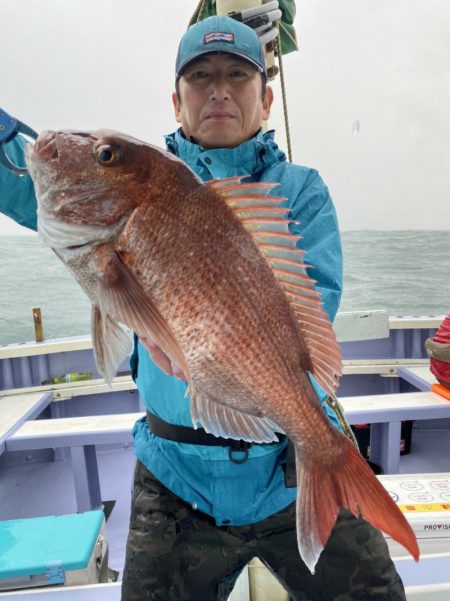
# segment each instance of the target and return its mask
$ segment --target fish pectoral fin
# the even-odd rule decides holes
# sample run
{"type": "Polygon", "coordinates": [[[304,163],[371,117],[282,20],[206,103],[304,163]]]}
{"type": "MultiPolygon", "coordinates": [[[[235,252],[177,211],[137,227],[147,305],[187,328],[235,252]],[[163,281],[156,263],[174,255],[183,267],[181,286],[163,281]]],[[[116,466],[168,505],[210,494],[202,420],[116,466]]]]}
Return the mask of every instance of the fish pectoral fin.
{"type": "Polygon", "coordinates": [[[389,494],[379,481],[354,445],[343,434],[336,432],[339,437],[338,444],[342,452],[336,462],[326,465],[314,465],[314,458],[304,461],[300,460],[300,451],[296,448],[297,480],[298,487],[297,498],[297,529],[298,545],[301,557],[312,573],[320,555],[331,533],[340,509],[344,506],[357,517],[362,517],[373,526],[381,530],[405,547],[417,562],[419,558],[419,549],[415,535],[410,525],[389,494]]]}
{"type": "Polygon", "coordinates": [[[92,312],[91,327],[94,356],[98,370],[104,377],[108,385],[110,385],[119,366],[126,357],[131,354],[132,346],[131,339],[118,323],[108,314],[103,314],[98,307],[92,306],[92,312]]]}
{"type": "Polygon", "coordinates": [[[197,390],[191,397],[191,416],[195,428],[199,422],[206,432],[213,434],[214,436],[259,443],[264,443],[277,442],[279,439],[275,433],[281,431],[279,427],[273,422],[270,419],[241,412],[235,409],[209,398],[197,390]]]}
{"type": "Polygon", "coordinates": [[[119,321],[145,337],[155,342],[170,359],[175,364],[180,368],[192,389],[190,373],[185,357],[169,326],[150,297],[146,293],[134,275],[114,251],[108,259],[109,263],[104,272],[108,274],[107,281],[103,282],[100,278],[98,295],[101,312],[112,316],[119,321]]]}

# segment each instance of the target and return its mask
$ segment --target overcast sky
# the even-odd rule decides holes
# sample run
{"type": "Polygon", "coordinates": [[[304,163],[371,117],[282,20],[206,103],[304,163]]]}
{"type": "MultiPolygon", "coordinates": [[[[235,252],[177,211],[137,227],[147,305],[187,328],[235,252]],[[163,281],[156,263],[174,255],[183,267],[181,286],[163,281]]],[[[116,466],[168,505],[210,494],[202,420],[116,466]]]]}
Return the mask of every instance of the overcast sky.
{"type": "MultiPolygon", "coordinates": [[[[450,229],[450,0],[298,0],[296,26],[301,51],[285,56],[288,105],[294,162],[317,168],[331,190],[342,229],[450,229]]],[[[173,86],[173,67],[178,41],[198,0],[0,0],[0,21],[3,25],[0,37],[0,106],[37,129],[110,128],[128,133],[154,144],[163,145],[163,135],[175,129],[170,96],[173,86]]],[[[275,86],[277,98],[269,125],[277,129],[279,146],[286,147],[278,81],[275,86]]],[[[0,234],[28,233],[0,215],[0,234]]]]}

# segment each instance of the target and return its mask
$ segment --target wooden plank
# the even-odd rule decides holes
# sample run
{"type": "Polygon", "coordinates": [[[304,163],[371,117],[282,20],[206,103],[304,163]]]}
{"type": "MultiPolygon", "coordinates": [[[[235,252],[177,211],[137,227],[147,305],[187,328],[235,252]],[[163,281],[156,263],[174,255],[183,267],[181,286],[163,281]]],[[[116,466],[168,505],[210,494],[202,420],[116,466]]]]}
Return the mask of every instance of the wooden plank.
{"type": "Polygon", "coordinates": [[[40,308],[36,307],[37,308],[33,308],[33,317],[35,332],[35,339],[37,343],[43,342],[45,337],[44,338],[44,333],[42,315],[40,308]]]}
{"type": "Polygon", "coordinates": [[[430,390],[432,385],[439,383],[435,377],[431,372],[429,366],[429,360],[427,359],[427,364],[423,366],[411,366],[398,368],[398,376],[407,381],[414,386],[423,391],[430,390]]]}
{"type": "Polygon", "coordinates": [[[78,417],[42,420],[28,421],[5,442],[7,451],[39,449],[55,446],[77,446],[97,444],[107,444],[133,441],[131,431],[136,421],[145,415],[141,411],[123,414],[84,416],[78,417]]]}
{"type": "Polygon", "coordinates": [[[423,420],[450,417],[450,402],[441,396],[431,392],[415,392],[407,393],[373,395],[346,397],[340,397],[339,401],[343,407],[345,415],[350,424],[367,423],[381,423],[419,419],[423,420]]]}
{"type": "MultiPolygon", "coordinates": [[[[102,378],[59,384],[51,384],[31,387],[17,388],[0,391],[0,396],[8,396],[52,391],[54,401],[63,400],[79,396],[133,390],[137,388],[130,375],[115,377],[110,388],[102,378]]],[[[429,365],[429,359],[379,359],[365,360],[343,360],[343,375],[369,375],[397,376],[400,368],[414,369],[429,365]]]]}
{"type": "Polygon", "coordinates": [[[127,376],[114,379],[111,385],[106,384],[104,380],[87,381],[83,384],[82,382],[73,383],[74,385],[54,391],[53,397],[55,401],[65,400],[74,397],[101,394],[106,394],[116,392],[136,390],[137,387],[131,376],[127,376]]]}
{"type": "Polygon", "coordinates": [[[74,337],[56,338],[38,343],[34,341],[14,344],[0,345],[0,359],[39,355],[46,354],[51,354],[63,352],[69,352],[90,349],[92,349],[92,342],[90,336],[83,336],[79,337],[74,337]]]}
{"type": "Polygon", "coordinates": [[[441,324],[445,317],[445,315],[440,316],[404,316],[400,317],[392,316],[389,317],[389,330],[400,329],[437,329],[441,324]]]}
{"type": "Polygon", "coordinates": [[[32,419],[41,413],[44,408],[52,401],[52,394],[48,392],[29,394],[22,394],[4,397],[0,397],[0,454],[4,452],[5,448],[5,441],[29,419],[32,419]]]}
{"type": "MultiPolygon", "coordinates": [[[[86,416],[32,421],[25,422],[7,441],[7,449],[12,450],[23,448],[42,448],[51,439],[53,444],[59,444],[63,446],[102,443],[127,439],[127,434],[132,428],[135,421],[145,414],[139,412],[122,414],[86,416]]],[[[361,423],[382,423],[393,422],[409,419],[432,419],[450,416],[450,402],[439,395],[429,392],[419,392],[415,393],[406,393],[342,397],[339,400],[350,424],[361,423]]]]}
{"type": "Polygon", "coordinates": [[[18,394],[28,394],[49,391],[53,393],[53,399],[55,401],[68,399],[76,396],[80,396],[113,392],[117,392],[136,389],[136,385],[131,376],[119,376],[113,379],[111,386],[108,386],[103,378],[87,380],[75,382],[58,384],[53,384],[38,386],[12,389],[0,391],[0,396],[14,396],[18,394]]]}
{"type": "Polygon", "coordinates": [[[370,360],[366,359],[360,360],[352,360],[343,360],[343,375],[376,375],[397,376],[399,368],[414,368],[428,365],[429,361],[428,359],[378,359],[370,360]]]}

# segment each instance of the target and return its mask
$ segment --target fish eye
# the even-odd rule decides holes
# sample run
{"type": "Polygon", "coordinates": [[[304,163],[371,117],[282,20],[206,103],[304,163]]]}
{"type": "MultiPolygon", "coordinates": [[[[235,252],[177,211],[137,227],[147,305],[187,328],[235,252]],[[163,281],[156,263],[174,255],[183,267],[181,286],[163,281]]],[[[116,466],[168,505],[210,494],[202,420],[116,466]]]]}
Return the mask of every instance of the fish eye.
{"type": "Polygon", "coordinates": [[[99,163],[103,165],[108,166],[115,164],[120,158],[120,151],[118,148],[108,144],[103,144],[94,149],[94,154],[99,163]]]}

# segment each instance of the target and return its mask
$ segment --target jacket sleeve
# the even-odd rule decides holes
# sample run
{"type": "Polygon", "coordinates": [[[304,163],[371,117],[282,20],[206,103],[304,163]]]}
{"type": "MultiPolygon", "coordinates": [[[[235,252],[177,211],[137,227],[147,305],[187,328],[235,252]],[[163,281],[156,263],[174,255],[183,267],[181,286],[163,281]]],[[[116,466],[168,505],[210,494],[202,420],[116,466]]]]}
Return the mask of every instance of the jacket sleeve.
{"type": "Polygon", "coordinates": [[[311,170],[300,191],[291,206],[291,215],[294,220],[298,220],[299,224],[294,224],[293,232],[302,236],[299,246],[305,251],[305,262],[314,268],[308,270],[310,277],[317,281],[316,288],[322,294],[322,304],[329,317],[333,321],[338,309],[342,293],[343,266],[341,241],[336,212],[328,190],[317,171],[311,170]]]}
{"type": "MultiPolygon", "coordinates": [[[[33,183],[29,175],[21,176],[11,172],[3,165],[0,162],[0,212],[9,217],[19,224],[33,230],[37,230],[37,206],[33,183]]],[[[23,148],[26,142],[21,136],[17,136],[12,141],[5,145],[5,151],[7,155],[15,164],[24,165],[23,148]]]]}

